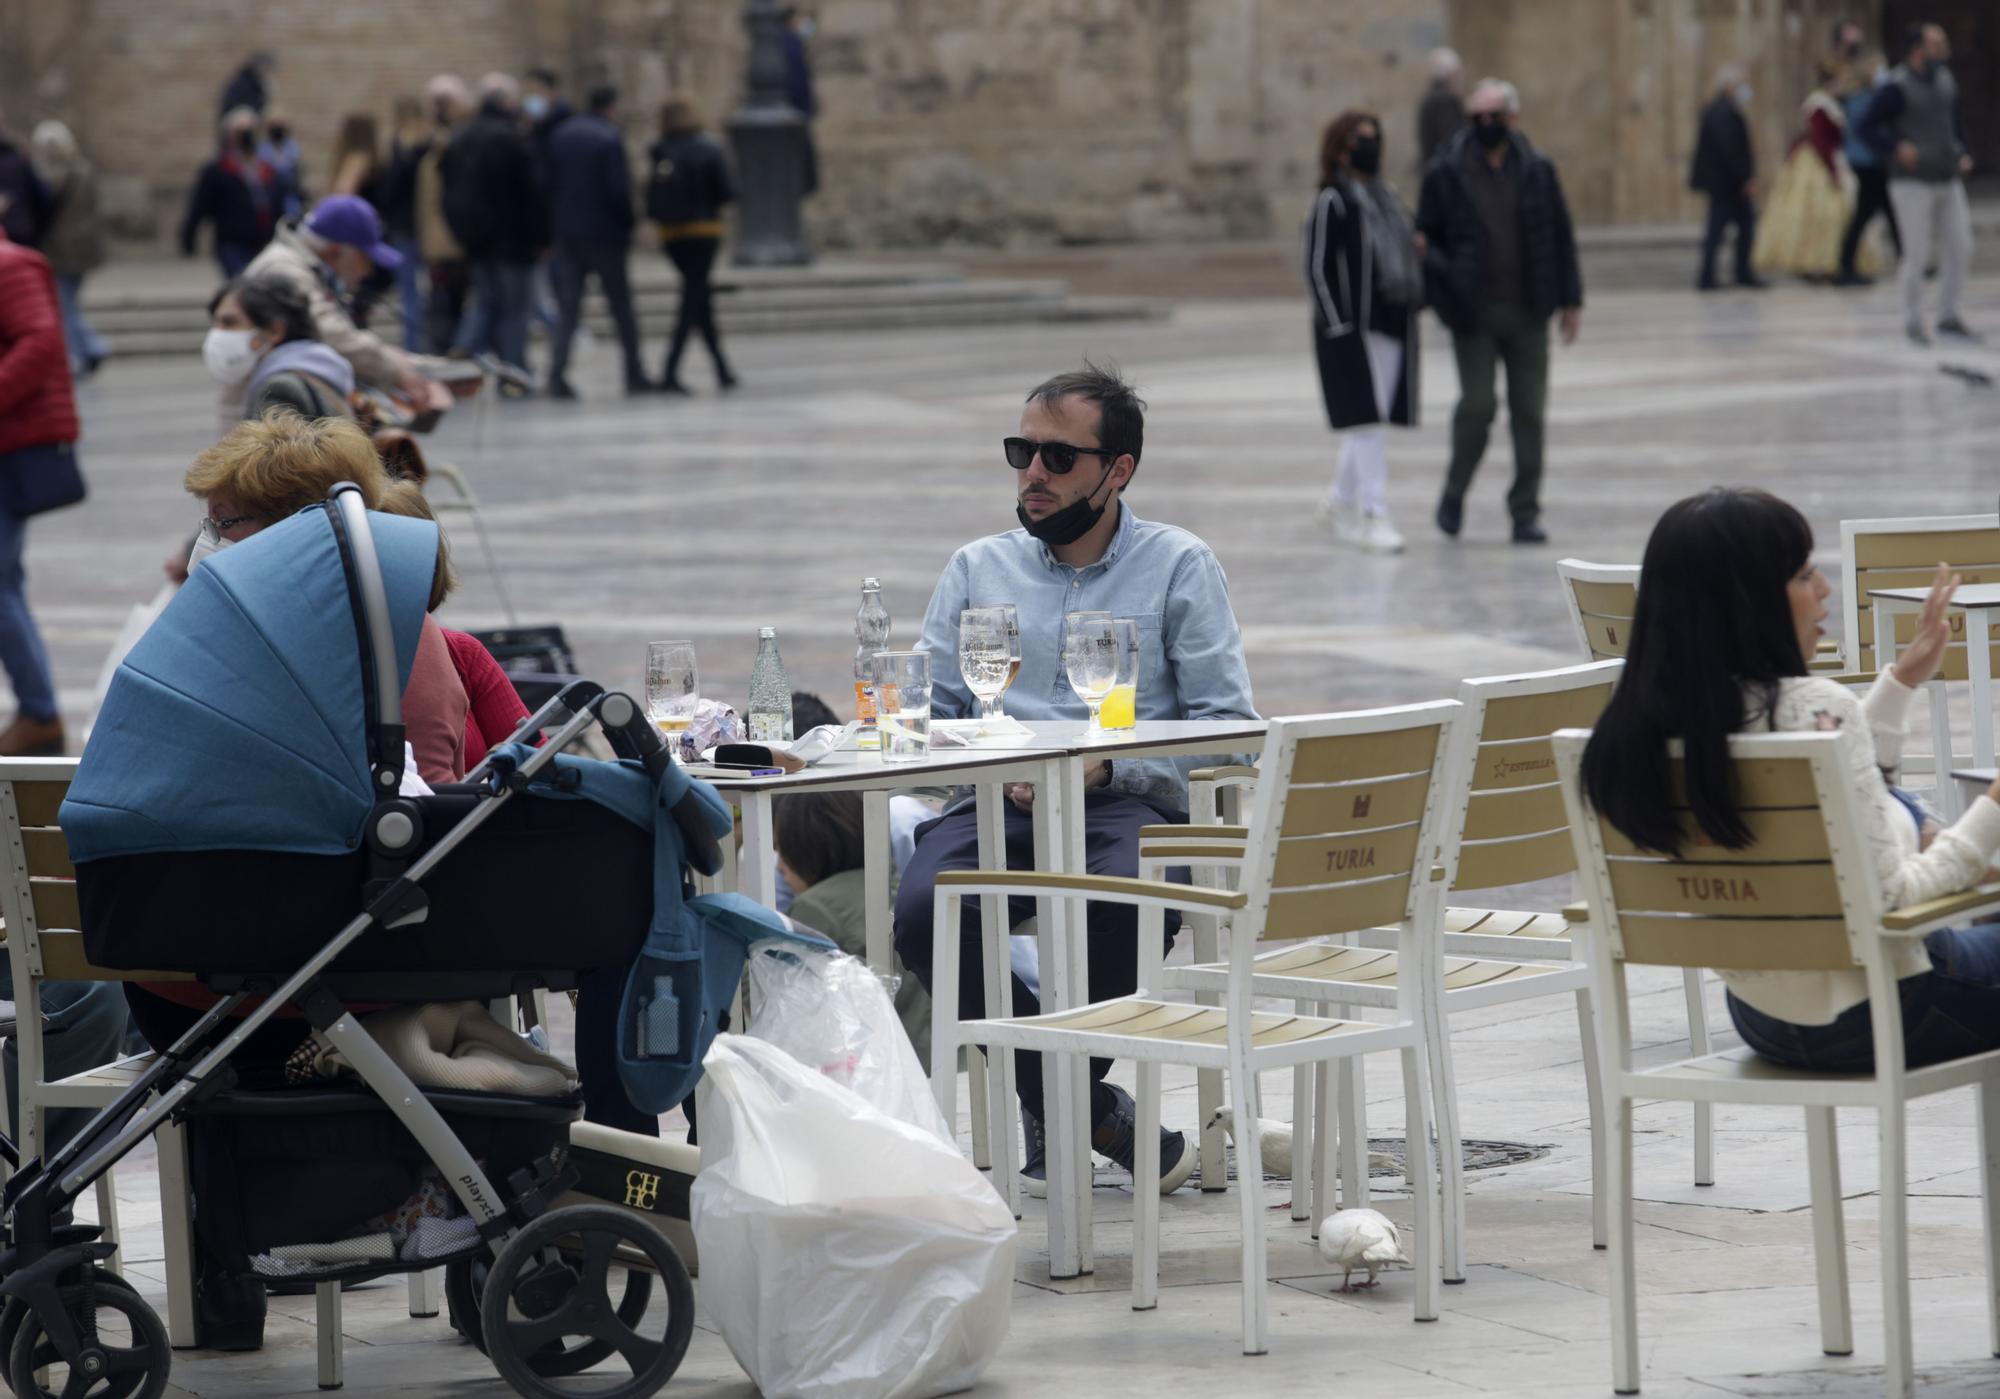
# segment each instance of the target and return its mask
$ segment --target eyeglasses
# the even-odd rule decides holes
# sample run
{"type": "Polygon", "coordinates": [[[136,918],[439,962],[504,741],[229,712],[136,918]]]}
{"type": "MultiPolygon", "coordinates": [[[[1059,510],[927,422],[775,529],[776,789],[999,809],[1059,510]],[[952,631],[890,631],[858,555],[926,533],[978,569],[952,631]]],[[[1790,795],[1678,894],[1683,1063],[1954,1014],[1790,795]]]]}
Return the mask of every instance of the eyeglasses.
{"type": "Polygon", "coordinates": [[[198,534],[212,543],[220,543],[225,532],[242,524],[254,522],[258,517],[250,514],[219,518],[204,516],[199,523],[198,534]]]}
{"type": "Polygon", "coordinates": [[[1003,448],[1008,464],[1017,471],[1026,471],[1039,452],[1048,471],[1056,476],[1067,475],[1074,467],[1079,454],[1089,454],[1109,459],[1119,455],[1106,449],[1078,446],[1057,441],[1038,442],[1021,437],[1008,437],[1003,440],[1003,448]]]}

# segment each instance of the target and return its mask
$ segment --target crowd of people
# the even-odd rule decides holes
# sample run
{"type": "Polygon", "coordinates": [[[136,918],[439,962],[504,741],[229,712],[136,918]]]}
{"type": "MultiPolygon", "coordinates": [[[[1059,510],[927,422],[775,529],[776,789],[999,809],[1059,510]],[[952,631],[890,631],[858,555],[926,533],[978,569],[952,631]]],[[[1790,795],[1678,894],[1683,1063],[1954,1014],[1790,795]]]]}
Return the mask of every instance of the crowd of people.
{"type": "Polygon", "coordinates": [[[738,383],[721,346],[710,281],[735,188],[726,155],[689,99],[675,97],[660,109],[641,184],[635,177],[617,88],[599,84],[574,108],[552,69],[486,74],[474,88],[454,74],[440,74],[394,103],[385,143],[375,113],[354,112],[342,119],[324,172],[305,166],[289,118],[269,100],[273,56],[258,53],[223,90],[216,152],[198,171],[178,233],[183,254],[194,256],[204,231],[225,284],[259,269],[271,248],[308,244],[333,201],[366,207],[381,232],[367,267],[332,268],[327,290],[344,302],[353,326],[412,356],[491,357],[509,370],[499,391],[521,397],[539,385],[558,401],[579,397],[568,374],[588,283],[594,280],[612,311],[627,393],[688,394],[680,368],[688,338],[701,335],[723,390],[738,383]],[[643,211],[681,282],[679,310],[659,373],[650,377],[643,364],[628,256],[643,211]],[[529,371],[529,340],[536,322],[546,331],[550,357],[539,382],[529,371]]]}

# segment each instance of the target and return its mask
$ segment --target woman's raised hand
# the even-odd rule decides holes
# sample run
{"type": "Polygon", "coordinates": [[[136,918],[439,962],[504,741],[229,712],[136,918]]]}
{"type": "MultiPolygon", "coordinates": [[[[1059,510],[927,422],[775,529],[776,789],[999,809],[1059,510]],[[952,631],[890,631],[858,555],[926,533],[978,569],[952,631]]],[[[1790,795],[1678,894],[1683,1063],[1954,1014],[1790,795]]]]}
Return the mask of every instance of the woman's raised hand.
{"type": "Polygon", "coordinates": [[[1902,648],[1891,667],[1891,672],[1900,683],[1912,689],[1930,680],[1939,667],[1951,635],[1947,608],[1962,579],[1940,561],[1932,588],[1918,619],[1912,639],[1902,648]]]}

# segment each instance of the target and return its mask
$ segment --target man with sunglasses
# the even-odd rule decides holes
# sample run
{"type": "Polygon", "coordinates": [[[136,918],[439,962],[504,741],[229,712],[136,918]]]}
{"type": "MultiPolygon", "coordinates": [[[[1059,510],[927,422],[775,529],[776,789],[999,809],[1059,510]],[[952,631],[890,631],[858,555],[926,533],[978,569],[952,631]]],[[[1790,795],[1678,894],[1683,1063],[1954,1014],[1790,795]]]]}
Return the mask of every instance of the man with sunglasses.
{"type": "MultiPolygon", "coordinates": [[[[1066,617],[1091,610],[1136,619],[1141,642],[1138,718],[1152,720],[1255,718],[1248,675],[1222,569],[1209,547],[1185,529],[1139,520],[1121,500],[1136,471],[1142,446],[1144,404],[1117,374],[1087,364],[1039,385],[1026,399],[1018,435],[1004,440],[1020,528],[966,544],[948,562],[927,610],[920,647],[933,656],[933,713],[940,718],[968,717],[977,711],[957,665],[961,611],[979,605],[1015,603],[1021,637],[1021,669],[1005,700],[1009,715],[1027,721],[1084,719],[1088,707],[1070,688],[1060,654],[1066,617]]],[[[1085,815],[1088,873],[1136,876],[1138,831],[1144,825],[1187,819],[1187,771],[1212,759],[1104,761],[1088,772],[1085,815]]],[[[969,795],[961,795],[940,819],[918,828],[915,851],[904,870],[895,908],[895,945],[905,964],[932,992],[934,880],[939,871],[979,867],[975,813],[969,795]]],[[[1136,989],[1138,918],[1130,906],[1089,905],[1088,974],[1092,997],[1126,996],[1136,989]]],[[[1111,1061],[1092,1060],[1093,1147],[1129,1170],[1133,1166],[1136,1123],[1131,1095],[1105,1081],[1111,1061]]],[[[1041,1056],[1021,1054],[1016,1075],[1026,1142],[1025,1186],[1032,1196],[1046,1194],[1041,1056]]],[[[960,1015],[972,1019],[985,1015],[977,900],[961,908],[960,1015]]],[[[1033,869],[1032,785],[1010,785],[1005,837],[1009,868],[1033,869]]],[[[1187,1181],[1195,1155],[1182,1133],[1161,1129],[1160,1190],[1166,1194],[1187,1181]]],[[[1039,977],[1017,963],[1014,990],[1016,1013],[1035,1013],[1039,977]]],[[[1033,900],[1010,901],[1013,924],[1033,915],[1033,900]]],[[[1169,942],[1179,921],[1168,914],[1169,942]]]]}

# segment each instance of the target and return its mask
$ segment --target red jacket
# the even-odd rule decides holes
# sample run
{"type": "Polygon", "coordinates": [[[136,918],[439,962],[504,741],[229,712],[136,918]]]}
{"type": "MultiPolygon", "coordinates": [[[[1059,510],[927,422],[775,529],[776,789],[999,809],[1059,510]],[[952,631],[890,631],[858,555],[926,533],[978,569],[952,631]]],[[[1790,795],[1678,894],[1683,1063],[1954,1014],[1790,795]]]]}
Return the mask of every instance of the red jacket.
{"type": "Polygon", "coordinates": [[[0,230],[0,454],[56,443],[74,442],[80,435],[51,265],[40,253],[10,241],[0,230]]]}
{"type": "Polygon", "coordinates": [[[489,749],[507,739],[529,713],[502,667],[478,639],[464,632],[441,628],[469,702],[466,730],[464,760],[467,772],[477,765],[489,749]]]}

